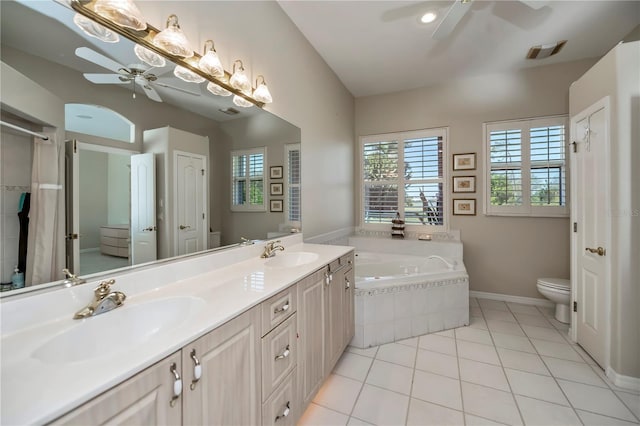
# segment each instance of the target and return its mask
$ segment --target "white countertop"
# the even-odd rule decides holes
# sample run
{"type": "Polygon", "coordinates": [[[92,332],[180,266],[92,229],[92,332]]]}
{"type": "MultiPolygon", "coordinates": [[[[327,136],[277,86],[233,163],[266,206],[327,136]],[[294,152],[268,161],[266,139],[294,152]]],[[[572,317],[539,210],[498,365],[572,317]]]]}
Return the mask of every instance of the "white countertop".
{"type": "MultiPolygon", "coordinates": [[[[261,302],[333,260],[349,252],[351,247],[306,244],[298,237],[282,238],[287,252],[304,251],[318,254],[318,259],[298,267],[276,268],[265,266],[267,260],[257,257],[265,245],[259,244],[177,261],[140,271],[117,275],[112,290],[122,290],[127,296],[124,306],[92,318],[73,321],[72,314],[92,300],[94,283],[6,302],[0,305],[2,312],[0,423],[4,425],[40,424],[49,422],[116,385],[261,302]],[[43,361],[34,357],[34,352],[58,334],[92,321],[112,321],[118,325],[117,315],[124,315],[144,303],[187,296],[199,299],[185,319],[145,340],[142,344],[114,341],[107,354],[75,362],[43,361]],[[171,275],[189,269],[191,276],[181,279],[171,275]]],[[[79,349],[88,342],[77,341],[79,349]]]]}

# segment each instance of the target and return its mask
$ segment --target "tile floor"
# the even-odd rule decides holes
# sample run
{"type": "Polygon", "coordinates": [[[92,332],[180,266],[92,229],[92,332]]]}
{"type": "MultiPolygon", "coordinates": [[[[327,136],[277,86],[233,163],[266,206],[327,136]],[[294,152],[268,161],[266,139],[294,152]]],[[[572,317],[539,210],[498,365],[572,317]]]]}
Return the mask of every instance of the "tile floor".
{"type": "Polygon", "coordinates": [[[470,303],[470,326],[464,327],[362,350],[349,346],[336,367],[302,417],[298,425],[493,425],[498,424],[521,425],[640,425],[640,392],[620,389],[613,385],[590,357],[579,346],[571,344],[567,336],[568,326],[553,319],[553,309],[482,299],[471,298],[470,303]]]}

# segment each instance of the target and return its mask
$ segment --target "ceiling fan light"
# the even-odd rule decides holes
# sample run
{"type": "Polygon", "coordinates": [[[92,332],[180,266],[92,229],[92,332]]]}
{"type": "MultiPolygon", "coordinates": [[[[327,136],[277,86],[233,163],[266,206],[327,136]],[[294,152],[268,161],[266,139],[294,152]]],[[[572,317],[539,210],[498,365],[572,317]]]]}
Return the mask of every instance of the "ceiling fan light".
{"type": "Polygon", "coordinates": [[[201,83],[205,81],[205,78],[181,66],[176,66],[174,70],[174,75],[182,80],[186,82],[193,83],[201,83]]]}
{"type": "Polygon", "coordinates": [[[90,36],[98,39],[105,42],[110,43],[117,43],[120,39],[118,34],[101,25],[86,17],[76,12],[73,19],[74,23],[86,34],[90,36]]]}
{"type": "Polygon", "coordinates": [[[223,77],[225,74],[224,69],[218,56],[216,51],[212,40],[207,40],[205,43],[205,51],[204,55],[200,59],[198,64],[200,69],[209,74],[217,78],[223,77]]]}
{"type": "Polygon", "coordinates": [[[251,94],[251,83],[248,78],[244,70],[243,63],[239,60],[235,60],[233,68],[233,73],[230,79],[230,85],[234,88],[241,91],[246,94],[251,94]],[[236,65],[239,63],[238,69],[236,71],[236,65]]]}
{"type": "Polygon", "coordinates": [[[263,76],[259,76],[256,82],[257,86],[253,93],[253,98],[260,102],[267,104],[274,102],[265,81],[263,76]],[[259,79],[263,79],[261,83],[257,83],[259,79]]]}
{"type": "Polygon", "coordinates": [[[238,95],[235,95],[233,99],[233,103],[238,106],[246,108],[253,106],[253,104],[242,97],[238,95]]]}
{"type": "Polygon", "coordinates": [[[166,65],[166,61],[163,57],[152,51],[138,44],[135,45],[134,50],[136,55],[140,60],[149,65],[153,67],[163,67],[166,65]]]}
{"type": "Polygon", "coordinates": [[[178,19],[176,15],[170,15],[167,20],[167,27],[155,36],[152,42],[154,45],[166,51],[171,54],[185,58],[192,57],[194,54],[186,37],[178,23],[178,19]]]}
{"type": "Polygon", "coordinates": [[[220,96],[225,96],[223,97],[229,96],[232,94],[230,91],[215,83],[211,82],[209,82],[207,86],[207,90],[215,95],[220,96]]]}
{"type": "Polygon", "coordinates": [[[137,30],[143,30],[147,28],[147,25],[143,18],[141,13],[132,0],[97,0],[94,6],[96,13],[110,20],[120,26],[137,30]]]}

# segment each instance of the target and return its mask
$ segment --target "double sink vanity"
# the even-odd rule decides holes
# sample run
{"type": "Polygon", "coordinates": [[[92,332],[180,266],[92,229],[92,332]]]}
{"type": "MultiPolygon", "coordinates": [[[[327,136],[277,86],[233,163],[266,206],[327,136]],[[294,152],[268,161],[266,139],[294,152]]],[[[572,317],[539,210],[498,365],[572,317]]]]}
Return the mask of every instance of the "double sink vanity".
{"type": "Polygon", "coordinates": [[[22,298],[15,296],[2,300],[1,380],[2,386],[0,424],[145,424],[294,425],[336,363],[354,333],[353,251],[351,247],[305,244],[299,234],[281,238],[282,250],[274,251],[272,257],[262,258],[266,245],[262,243],[194,256],[123,272],[109,277],[115,280],[110,289],[127,296],[122,306],[84,319],[72,318],[92,301],[99,281],[48,291],[22,298]]]}

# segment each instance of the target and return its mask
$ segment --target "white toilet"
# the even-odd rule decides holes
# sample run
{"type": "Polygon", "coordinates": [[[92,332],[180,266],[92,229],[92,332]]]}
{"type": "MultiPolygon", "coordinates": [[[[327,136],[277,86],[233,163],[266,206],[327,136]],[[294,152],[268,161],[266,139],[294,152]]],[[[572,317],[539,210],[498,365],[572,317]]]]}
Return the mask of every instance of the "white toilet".
{"type": "Polygon", "coordinates": [[[539,278],[537,281],[537,289],[542,295],[556,304],[555,313],[555,318],[562,323],[570,323],[570,311],[569,307],[570,297],[570,280],[557,278],[539,278]]]}

